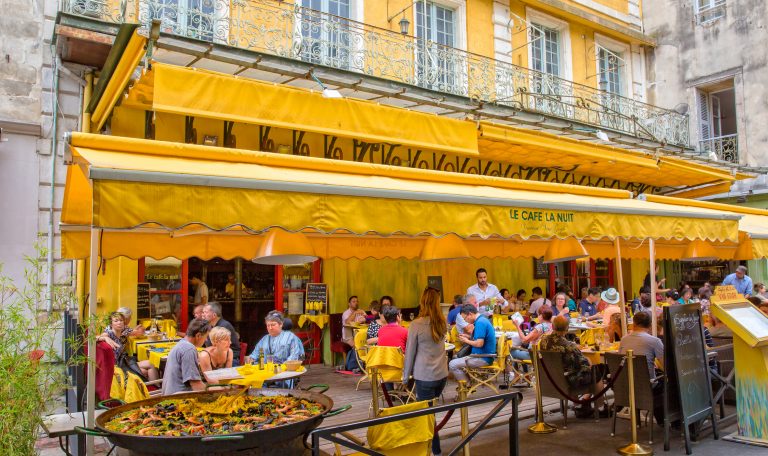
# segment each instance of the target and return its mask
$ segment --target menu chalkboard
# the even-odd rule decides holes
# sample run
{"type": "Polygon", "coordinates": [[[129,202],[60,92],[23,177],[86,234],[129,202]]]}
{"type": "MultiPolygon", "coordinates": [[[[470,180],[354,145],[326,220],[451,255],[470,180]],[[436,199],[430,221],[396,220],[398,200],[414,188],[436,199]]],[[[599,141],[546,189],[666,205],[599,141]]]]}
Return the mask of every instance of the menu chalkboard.
{"type": "Polygon", "coordinates": [[[308,283],[306,289],[305,312],[314,311],[321,313],[326,313],[328,308],[328,286],[324,283],[308,283]]]}
{"type": "Polygon", "coordinates": [[[686,448],[690,455],[690,445],[687,425],[714,414],[710,377],[703,333],[700,305],[695,304],[664,307],[664,335],[666,386],[667,399],[665,415],[671,420],[678,414],[683,423],[686,436],[686,448]],[[677,404],[679,404],[679,410],[675,410],[677,404]]]}
{"type": "Polygon", "coordinates": [[[150,283],[137,283],[137,319],[151,318],[150,299],[150,283]]]}
{"type": "Polygon", "coordinates": [[[442,276],[428,276],[428,284],[427,282],[428,287],[434,288],[440,292],[440,301],[445,302],[443,294],[442,276]]]}
{"type": "Polygon", "coordinates": [[[543,257],[539,258],[533,258],[534,279],[547,279],[549,275],[549,271],[548,264],[543,263],[543,257]]]}

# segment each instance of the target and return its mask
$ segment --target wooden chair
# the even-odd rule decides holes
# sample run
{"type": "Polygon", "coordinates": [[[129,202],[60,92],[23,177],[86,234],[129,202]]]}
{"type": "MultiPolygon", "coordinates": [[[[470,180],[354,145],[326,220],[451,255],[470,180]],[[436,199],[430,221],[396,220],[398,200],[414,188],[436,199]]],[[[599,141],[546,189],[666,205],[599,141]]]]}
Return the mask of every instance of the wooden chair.
{"type": "Polygon", "coordinates": [[[347,353],[351,348],[346,343],[342,341],[343,324],[342,321],[342,313],[337,314],[331,314],[329,318],[329,331],[331,343],[330,348],[331,348],[332,364],[336,365],[336,355],[339,354],[342,356],[342,365],[347,353]]]}
{"type": "MultiPolygon", "coordinates": [[[[539,384],[541,388],[541,392],[542,396],[560,399],[560,407],[564,420],[563,428],[567,428],[568,399],[561,394],[558,388],[572,398],[587,394],[594,394],[598,391],[599,379],[591,384],[583,386],[572,387],[564,375],[565,369],[563,361],[563,353],[556,351],[549,351],[539,350],[540,361],[539,384]],[[544,365],[553,378],[551,379],[544,370],[544,365]],[[557,388],[552,382],[556,382],[557,388]]],[[[599,418],[599,409],[595,405],[594,410],[594,417],[597,422],[599,418]]],[[[593,369],[593,379],[596,376],[593,369]]]]}
{"type": "Polygon", "coordinates": [[[478,354],[473,354],[466,357],[467,359],[478,358],[494,358],[491,364],[479,367],[472,367],[466,366],[464,369],[469,378],[468,383],[468,396],[475,392],[478,388],[484,385],[490,387],[496,394],[500,393],[493,383],[499,376],[506,372],[507,362],[507,358],[509,354],[509,347],[506,341],[506,337],[503,333],[496,341],[496,352],[494,355],[478,354]]]}
{"type": "Polygon", "coordinates": [[[716,362],[716,368],[710,367],[710,372],[713,385],[713,402],[719,403],[720,415],[720,419],[726,417],[725,406],[726,400],[735,402],[736,394],[733,343],[733,338],[723,338],[713,337],[714,347],[707,349],[714,354],[716,362]]]}
{"type": "Polygon", "coordinates": [[[360,384],[364,381],[369,380],[368,374],[365,367],[369,348],[367,344],[367,329],[356,330],[354,337],[355,350],[357,357],[357,363],[360,370],[363,374],[357,383],[356,390],[359,390],[360,384]]]}
{"type": "MultiPolygon", "coordinates": [[[[648,368],[647,360],[644,355],[634,356],[633,363],[635,390],[635,408],[639,415],[639,410],[646,410],[646,424],[649,428],[649,444],[653,444],[653,412],[655,404],[653,390],[653,385],[648,368]]],[[[617,406],[624,407],[630,407],[629,392],[629,370],[626,365],[618,375],[613,385],[614,401],[612,406],[613,416],[613,423],[611,436],[615,436],[617,406]]],[[[605,353],[605,358],[610,374],[616,372],[620,364],[626,355],[614,353],[605,353]]]]}

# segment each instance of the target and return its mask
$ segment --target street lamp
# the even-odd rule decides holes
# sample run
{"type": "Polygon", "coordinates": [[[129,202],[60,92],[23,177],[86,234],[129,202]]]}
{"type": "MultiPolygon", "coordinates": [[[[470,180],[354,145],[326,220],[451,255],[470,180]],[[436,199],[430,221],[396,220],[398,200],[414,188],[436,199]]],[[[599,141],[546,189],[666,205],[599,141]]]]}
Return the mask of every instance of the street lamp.
{"type": "Polygon", "coordinates": [[[404,15],[402,19],[399,22],[400,29],[400,33],[403,35],[408,35],[409,31],[410,22],[404,15]]]}

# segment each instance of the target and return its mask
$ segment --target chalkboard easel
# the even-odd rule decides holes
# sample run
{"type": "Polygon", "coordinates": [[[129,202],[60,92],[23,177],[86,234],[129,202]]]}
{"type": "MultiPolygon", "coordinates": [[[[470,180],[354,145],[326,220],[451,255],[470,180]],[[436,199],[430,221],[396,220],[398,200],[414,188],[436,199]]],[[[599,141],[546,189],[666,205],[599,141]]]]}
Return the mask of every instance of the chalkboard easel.
{"type": "Polygon", "coordinates": [[[442,276],[427,276],[427,286],[435,289],[440,292],[440,301],[445,302],[443,291],[442,276]]]}
{"type": "Polygon", "coordinates": [[[305,308],[305,313],[328,313],[328,286],[324,283],[308,283],[306,287],[305,308]]]}
{"type": "Polygon", "coordinates": [[[712,424],[714,439],[719,438],[712,397],[711,382],[702,323],[700,306],[695,304],[664,307],[664,369],[665,373],[664,410],[665,451],[669,450],[669,434],[672,421],[680,420],[685,439],[686,454],[691,455],[691,438],[689,426],[709,417],[712,424]]]}

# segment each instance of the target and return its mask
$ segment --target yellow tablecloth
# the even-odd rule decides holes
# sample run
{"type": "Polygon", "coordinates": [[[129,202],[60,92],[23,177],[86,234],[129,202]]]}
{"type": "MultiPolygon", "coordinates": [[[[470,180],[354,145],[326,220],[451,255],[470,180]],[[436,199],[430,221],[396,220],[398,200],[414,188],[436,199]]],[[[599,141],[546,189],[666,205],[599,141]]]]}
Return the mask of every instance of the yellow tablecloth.
{"type": "Polygon", "coordinates": [[[307,314],[303,314],[299,316],[298,323],[299,327],[304,327],[305,323],[309,321],[317,325],[322,330],[326,324],[327,325],[329,321],[329,315],[327,314],[313,315],[307,314]]]}
{"type": "MultiPolygon", "coordinates": [[[[258,365],[247,365],[238,367],[237,370],[244,378],[240,379],[226,380],[220,383],[248,386],[248,387],[261,388],[264,382],[275,376],[273,364],[265,364],[264,370],[259,369],[258,365]]],[[[280,367],[281,374],[285,372],[287,367],[283,363],[280,367]]],[[[296,372],[305,372],[306,368],[302,365],[296,372]]]]}
{"type": "MultiPolygon", "coordinates": [[[[143,344],[138,346],[137,353],[137,357],[138,361],[149,360],[153,366],[159,369],[162,359],[167,356],[170,351],[178,342],[161,342],[156,344],[143,344]],[[162,351],[156,350],[150,350],[153,349],[162,349],[162,351]]],[[[201,347],[197,347],[198,352],[204,349],[201,347]]]]}

